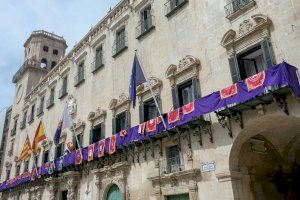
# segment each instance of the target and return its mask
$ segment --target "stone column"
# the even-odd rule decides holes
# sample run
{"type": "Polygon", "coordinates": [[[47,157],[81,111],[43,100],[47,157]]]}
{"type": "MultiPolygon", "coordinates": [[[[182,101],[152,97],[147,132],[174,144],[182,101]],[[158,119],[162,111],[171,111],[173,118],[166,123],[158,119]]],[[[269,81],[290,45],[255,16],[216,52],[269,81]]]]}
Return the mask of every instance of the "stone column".
{"type": "Polygon", "coordinates": [[[77,199],[76,194],[77,196],[76,191],[76,187],[79,180],[79,172],[74,171],[72,172],[67,172],[63,174],[63,177],[67,179],[67,183],[66,187],[68,191],[67,198],[69,200],[75,200],[77,199]]]}
{"type": "Polygon", "coordinates": [[[56,178],[50,177],[52,178],[48,178],[44,180],[48,183],[49,196],[49,200],[54,200],[56,199],[56,195],[58,190],[58,186],[59,180],[56,178]]]}
{"type": "Polygon", "coordinates": [[[102,199],[102,195],[103,195],[101,191],[101,177],[100,179],[101,173],[99,169],[96,169],[92,171],[94,178],[93,176],[94,183],[96,187],[96,198],[94,197],[96,200],[98,200],[102,199]]]}
{"type": "Polygon", "coordinates": [[[34,190],[36,191],[34,191],[35,195],[35,199],[38,200],[42,200],[42,194],[43,188],[39,186],[36,186],[34,190]]]}

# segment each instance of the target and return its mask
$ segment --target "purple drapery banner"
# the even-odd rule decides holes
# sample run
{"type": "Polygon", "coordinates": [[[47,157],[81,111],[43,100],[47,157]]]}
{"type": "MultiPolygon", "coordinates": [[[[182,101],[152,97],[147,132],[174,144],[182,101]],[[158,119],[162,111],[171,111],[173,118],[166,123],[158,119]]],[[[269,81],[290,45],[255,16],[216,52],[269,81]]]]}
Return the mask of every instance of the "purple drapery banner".
{"type": "MultiPolygon", "coordinates": [[[[237,94],[227,98],[221,99],[219,90],[218,91],[194,101],[195,108],[193,112],[185,115],[180,111],[180,120],[171,124],[167,124],[167,128],[169,129],[174,127],[183,125],[191,121],[195,117],[199,117],[205,114],[209,113],[250,100],[265,93],[271,89],[277,89],[285,87],[290,87],[292,90],[295,96],[300,97],[300,91],[299,78],[297,75],[297,68],[286,63],[287,62],[282,62],[282,63],[266,69],[265,72],[266,77],[262,86],[248,92],[247,86],[244,79],[236,84],[238,89],[237,94]]],[[[135,126],[127,130],[127,136],[121,136],[119,132],[116,135],[116,148],[119,149],[136,141],[143,140],[160,133],[165,130],[163,124],[161,123],[157,125],[156,131],[146,132],[143,134],[138,133],[139,126],[135,126]]],[[[31,173],[27,172],[15,178],[6,181],[0,184],[0,192],[26,182],[31,181],[31,173]]],[[[75,164],[75,158],[76,154],[74,150],[63,157],[55,159],[54,171],[59,171],[62,167],[66,167],[75,164]]],[[[39,169],[40,174],[45,175],[49,173],[44,162],[39,169]]],[[[86,147],[82,149],[83,157],[83,161],[88,161],[88,147],[86,147]]],[[[109,153],[109,144],[110,138],[105,138],[105,153],[109,153]]],[[[97,157],[99,151],[99,147],[98,143],[95,143],[94,157],[97,157]]],[[[163,116],[165,121],[168,121],[166,113],[163,116]]]]}

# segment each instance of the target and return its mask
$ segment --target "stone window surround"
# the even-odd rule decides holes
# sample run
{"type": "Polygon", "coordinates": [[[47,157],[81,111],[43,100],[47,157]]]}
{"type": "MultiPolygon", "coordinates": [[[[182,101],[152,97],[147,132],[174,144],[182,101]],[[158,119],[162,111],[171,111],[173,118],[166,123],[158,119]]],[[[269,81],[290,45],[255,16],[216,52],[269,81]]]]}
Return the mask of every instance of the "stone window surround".
{"type": "MultiPolygon", "coordinates": [[[[149,87],[147,82],[146,82],[142,84],[138,85],[136,91],[139,103],[145,102],[153,98],[149,87]]],[[[148,81],[149,81],[151,87],[155,96],[160,96],[161,92],[162,85],[162,81],[160,79],[153,77],[149,77],[148,81]]]]}
{"type": "Polygon", "coordinates": [[[240,23],[238,32],[235,32],[237,31],[231,29],[226,32],[223,36],[222,40],[221,41],[221,45],[225,48],[226,48],[228,55],[231,57],[248,49],[256,45],[261,42],[265,37],[269,38],[270,36],[269,29],[272,24],[272,22],[267,16],[260,14],[254,14],[256,15],[252,15],[250,19],[247,19],[240,23]]]}
{"type": "Polygon", "coordinates": [[[115,116],[116,116],[124,112],[129,111],[130,111],[130,98],[128,94],[123,93],[121,94],[120,94],[118,99],[113,99],[111,100],[109,105],[109,109],[112,110],[112,115],[115,116]]]}
{"type": "Polygon", "coordinates": [[[102,47],[102,51],[104,52],[105,48],[105,44],[106,34],[102,34],[100,37],[91,43],[91,49],[93,53],[95,59],[96,55],[97,48],[98,49],[102,47]]]}
{"type": "Polygon", "coordinates": [[[107,117],[107,112],[99,107],[94,111],[91,111],[88,115],[88,122],[89,120],[91,124],[91,128],[92,127],[96,126],[102,123],[105,123],[106,115],[107,117]]]}

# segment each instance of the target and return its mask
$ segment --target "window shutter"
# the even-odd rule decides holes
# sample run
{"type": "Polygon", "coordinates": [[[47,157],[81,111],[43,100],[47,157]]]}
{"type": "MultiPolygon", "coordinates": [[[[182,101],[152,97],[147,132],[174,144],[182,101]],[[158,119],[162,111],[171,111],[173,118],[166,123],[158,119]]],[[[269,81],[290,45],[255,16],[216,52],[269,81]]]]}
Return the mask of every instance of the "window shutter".
{"type": "MultiPolygon", "coordinates": [[[[155,95],[157,96],[154,98],[156,98],[159,109],[161,109],[161,99],[159,95],[155,95]]],[[[155,116],[160,116],[160,114],[157,108],[156,107],[157,115],[155,116]]]]}
{"type": "Polygon", "coordinates": [[[241,80],[239,68],[238,64],[237,59],[236,57],[231,57],[230,59],[229,57],[229,62],[231,74],[233,83],[236,83],[241,80]]]}
{"type": "Polygon", "coordinates": [[[73,145],[75,149],[77,149],[79,145],[78,146],[77,141],[74,134],[72,137],[72,139],[73,145]]]}
{"type": "Polygon", "coordinates": [[[129,128],[130,128],[131,122],[131,117],[130,112],[128,109],[125,113],[126,122],[126,126],[124,127],[129,128]]]}
{"type": "Polygon", "coordinates": [[[105,123],[103,123],[105,122],[101,123],[100,127],[101,125],[101,131],[100,140],[105,139],[105,123]]]}
{"type": "Polygon", "coordinates": [[[172,94],[173,108],[175,109],[179,108],[179,100],[178,89],[176,85],[173,85],[172,88],[172,94]]]}
{"type": "Polygon", "coordinates": [[[113,116],[112,121],[112,134],[114,135],[116,132],[116,118],[117,117],[113,116]]]}
{"type": "Polygon", "coordinates": [[[263,53],[264,60],[266,64],[267,67],[272,67],[274,64],[274,62],[271,51],[271,47],[270,47],[268,38],[265,38],[261,43],[261,45],[263,53]]]}
{"type": "Polygon", "coordinates": [[[89,140],[89,144],[92,144],[93,142],[93,127],[91,127],[90,129],[90,133],[89,137],[90,135],[89,140]]]}
{"type": "Polygon", "coordinates": [[[140,123],[143,123],[145,121],[144,116],[144,103],[141,103],[139,106],[139,115],[140,123]]]}
{"type": "Polygon", "coordinates": [[[199,81],[197,77],[193,77],[192,80],[193,96],[194,94],[193,98],[194,96],[194,100],[200,98],[200,92],[199,81]]]}

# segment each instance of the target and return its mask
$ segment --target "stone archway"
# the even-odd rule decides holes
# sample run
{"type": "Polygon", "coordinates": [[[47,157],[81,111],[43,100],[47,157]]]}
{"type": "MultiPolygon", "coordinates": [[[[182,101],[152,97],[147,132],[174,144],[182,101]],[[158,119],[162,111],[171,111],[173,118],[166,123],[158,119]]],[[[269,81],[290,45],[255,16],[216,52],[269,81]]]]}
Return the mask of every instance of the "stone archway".
{"type": "Polygon", "coordinates": [[[120,189],[116,184],[112,184],[109,188],[107,192],[106,197],[105,199],[108,200],[121,200],[122,198],[121,190],[120,189]]]}
{"type": "Polygon", "coordinates": [[[233,191],[235,199],[283,199],[289,197],[295,198],[297,185],[296,181],[299,177],[300,155],[299,157],[300,147],[300,119],[296,117],[276,115],[266,115],[251,121],[239,134],[235,139],[230,153],[229,162],[229,166],[231,173],[238,172],[239,176],[232,183],[233,191]]]}

